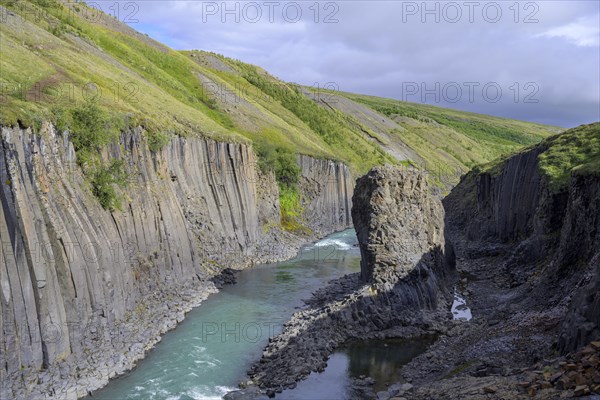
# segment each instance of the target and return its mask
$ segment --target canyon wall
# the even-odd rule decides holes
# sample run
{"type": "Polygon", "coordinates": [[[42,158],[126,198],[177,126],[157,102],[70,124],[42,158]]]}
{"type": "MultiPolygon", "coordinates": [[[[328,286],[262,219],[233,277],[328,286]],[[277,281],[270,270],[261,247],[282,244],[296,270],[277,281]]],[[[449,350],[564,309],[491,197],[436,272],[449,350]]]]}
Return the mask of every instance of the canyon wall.
{"type": "Polygon", "coordinates": [[[582,346],[600,338],[600,176],[589,174],[574,174],[569,190],[569,196],[561,231],[553,273],[560,277],[574,273],[580,280],[574,283],[572,291],[573,300],[570,305],[561,329],[559,341],[559,348],[564,352],[575,350],[582,346]]]}
{"type": "MultiPolygon", "coordinates": [[[[392,337],[405,338],[434,333],[439,339],[423,354],[418,356],[401,371],[402,377],[417,388],[410,396],[421,399],[480,397],[495,393],[503,399],[545,393],[540,398],[569,397],[569,393],[596,392],[596,342],[581,350],[582,346],[600,339],[600,175],[596,164],[600,149],[592,139],[600,138],[597,124],[549,140],[502,160],[475,169],[461,178],[460,182],[441,203],[429,193],[424,174],[409,168],[377,167],[357,180],[353,200],[352,217],[361,251],[361,272],[344,277],[315,292],[305,308],[293,315],[281,334],[273,338],[264,350],[262,357],[249,371],[248,392],[253,393],[256,385],[268,395],[293,387],[312,372],[325,370],[328,357],[335,348],[348,341],[392,337]],[[456,296],[452,314],[469,305],[467,321],[452,318],[449,308],[452,287],[456,296]],[[552,378],[541,373],[546,368],[558,372],[552,378]]],[[[394,389],[376,395],[379,399],[398,395],[397,384],[394,389]]]]}
{"type": "Polygon", "coordinates": [[[1,258],[0,275],[0,334],[2,397],[26,398],[37,395],[75,398],[105,384],[109,378],[132,367],[134,362],[191,308],[215,289],[210,279],[224,268],[280,260],[293,256],[301,244],[318,236],[348,227],[353,179],[347,167],[339,163],[302,157],[301,196],[304,200],[304,223],[316,233],[312,236],[299,237],[279,229],[278,187],[272,174],[259,172],[251,147],[200,139],[173,138],[161,151],[150,152],[142,128],[123,133],[119,141],[102,151],[102,160],[122,159],[127,173],[127,186],[119,192],[123,198],[121,210],[110,212],[101,207],[76,161],[75,153],[67,133],[59,133],[48,123],[36,135],[28,129],[3,127],[0,151],[0,167],[2,214],[0,221],[1,258]]]}
{"type": "Polygon", "coordinates": [[[572,171],[569,185],[559,190],[551,189],[548,179],[540,170],[539,157],[548,148],[546,142],[508,158],[489,170],[469,172],[445,200],[447,234],[455,248],[457,256],[468,260],[492,262],[507,278],[506,285],[511,288],[523,288],[511,300],[515,307],[536,310],[549,310],[560,316],[558,325],[554,327],[557,338],[553,346],[562,352],[570,352],[600,337],[600,298],[598,294],[600,275],[600,177],[592,172],[572,171]]]}
{"type": "Polygon", "coordinates": [[[319,235],[347,228],[352,226],[351,212],[354,187],[354,180],[349,170],[344,164],[328,160],[318,160],[308,156],[301,155],[298,160],[301,170],[300,190],[306,198],[303,202],[304,214],[308,226],[319,235]]]}

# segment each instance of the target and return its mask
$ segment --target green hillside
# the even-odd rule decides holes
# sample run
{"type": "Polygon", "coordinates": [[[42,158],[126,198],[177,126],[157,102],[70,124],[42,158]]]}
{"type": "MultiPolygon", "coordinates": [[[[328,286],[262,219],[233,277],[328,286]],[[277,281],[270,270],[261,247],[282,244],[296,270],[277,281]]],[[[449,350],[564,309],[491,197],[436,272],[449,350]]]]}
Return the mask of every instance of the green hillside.
{"type": "MultiPolygon", "coordinates": [[[[539,141],[559,129],[552,127],[391,100],[345,93],[334,93],[347,101],[348,108],[327,106],[306,88],[278,80],[261,68],[215,54],[199,51],[175,51],[134,30],[110,16],[90,10],[85,4],[50,0],[0,0],[2,19],[0,26],[0,84],[3,90],[0,124],[39,127],[43,120],[51,120],[61,129],[70,129],[81,161],[93,165],[94,150],[114,139],[119,131],[127,127],[142,125],[148,134],[150,145],[158,149],[173,135],[205,137],[236,142],[252,143],[264,166],[274,166],[294,153],[345,161],[357,175],[378,164],[400,162],[418,164],[430,169],[454,168],[461,172],[476,164],[539,141]],[[380,118],[388,121],[384,128],[372,123],[380,118]]],[[[457,175],[440,180],[446,183],[457,182],[457,175]]]]}
{"type": "Polygon", "coordinates": [[[548,145],[548,149],[540,155],[540,167],[543,173],[549,178],[551,189],[557,191],[563,190],[568,186],[570,179],[572,173],[593,174],[600,174],[600,122],[587,125],[583,125],[569,130],[562,134],[547,139],[544,143],[548,145]]]}
{"type": "Polygon", "coordinates": [[[560,132],[561,128],[467,112],[368,96],[349,94],[342,94],[356,102],[362,103],[393,120],[399,126],[389,131],[393,141],[402,141],[415,150],[423,160],[425,165],[435,169],[443,170],[445,166],[452,166],[463,172],[476,165],[513,152],[521,147],[537,143],[543,137],[560,132]]]}

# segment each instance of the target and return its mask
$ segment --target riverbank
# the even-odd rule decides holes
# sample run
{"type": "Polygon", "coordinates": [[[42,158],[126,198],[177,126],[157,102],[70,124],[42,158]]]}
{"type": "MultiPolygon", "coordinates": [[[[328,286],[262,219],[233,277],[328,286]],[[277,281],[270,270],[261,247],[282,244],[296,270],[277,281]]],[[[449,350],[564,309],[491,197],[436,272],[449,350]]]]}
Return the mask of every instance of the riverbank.
{"type": "Polygon", "coordinates": [[[111,187],[120,200],[120,207],[105,208],[94,195],[89,177],[82,168],[67,131],[60,131],[45,121],[37,132],[22,127],[1,127],[0,174],[5,183],[0,191],[3,214],[0,224],[5,262],[0,272],[0,345],[4,361],[0,366],[0,397],[30,400],[35,397],[73,399],[101,386],[111,377],[131,367],[163,332],[181,319],[180,315],[214,290],[210,279],[226,267],[240,268],[294,257],[301,245],[350,225],[350,198],[353,188],[353,177],[348,167],[338,162],[301,156],[297,159],[299,170],[298,192],[303,212],[298,215],[306,229],[293,233],[282,228],[279,188],[274,174],[259,170],[253,149],[247,145],[217,142],[211,139],[174,137],[159,150],[149,148],[145,131],[140,126],[122,131],[117,141],[98,150],[102,165],[121,165],[125,187],[111,187]]]}
{"type": "Polygon", "coordinates": [[[164,334],[177,327],[185,318],[186,313],[197,307],[212,294],[218,291],[214,284],[209,281],[180,290],[176,293],[158,289],[151,295],[146,297],[144,307],[137,308],[125,318],[125,322],[114,329],[104,330],[95,326],[86,327],[86,336],[82,339],[89,344],[89,350],[80,357],[69,357],[60,363],[50,372],[31,371],[32,384],[36,383],[36,391],[25,394],[23,389],[14,391],[16,398],[40,399],[44,398],[73,399],[84,397],[108,384],[110,380],[126,373],[136,367],[137,362],[145,357],[146,353],[160,342],[164,334]]]}
{"type": "MultiPolygon", "coordinates": [[[[76,399],[87,396],[104,387],[112,380],[132,371],[137,365],[161,341],[165,334],[173,330],[186,318],[186,314],[198,307],[210,296],[219,292],[223,285],[235,283],[235,271],[250,269],[255,265],[244,263],[226,269],[207,280],[194,282],[183,286],[174,291],[168,286],[155,284],[154,288],[135,309],[126,314],[122,323],[113,326],[103,323],[89,324],[82,330],[81,345],[87,349],[79,358],[72,355],[59,362],[56,367],[49,371],[21,370],[16,377],[9,376],[2,380],[4,393],[13,393],[16,399],[39,399],[43,398],[76,399]],[[35,386],[35,391],[27,392],[26,386],[35,386]]],[[[290,256],[283,259],[269,259],[273,262],[284,261],[296,257],[301,248],[320,239],[319,237],[306,237],[302,239],[289,235],[291,239],[285,247],[282,243],[279,251],[274,254],[290,256]]],[[[57,336],[51,340],[62,341],[63,337],[57,336]]]]}
{"type": "Polygon", "coordinates": [[[568,296],[549,308],[543,298],[531,294],[531,288],[528,284],[518,289],[505,284],[510,275],[501,267],[502,257],[495,256],[473,259],[457,258],[457,270],[469,276],[465,281],[466,300],[473,314],[473,320],[448,322],[448,331],[442,333],[435,343],[400,370],[399,384],[411,383],[410,391],[398,392],[398,385],[393,385],[377,398],[385,400],[396,397],[420,400],[437,399],[452,400],[493,398],[506,399],[527,399],[550,400],[576,397],[592,393],[600,388],[595,382],[599,379],[597,348],[570,355],[561,355],[557,350],[557,330],[568,311],[568,296]]]}
{"type": "Polygon", "coordinates": [[[445,283],[450,278],[453,262],[452,254],[444,253],[443,212],[440,200],[430,194],[424,173],[414,170],[403,170],[387,166],[375,168],[357,181],[353,199],[352,215],[361,254],[361,272],[340,278],[314,294],[304,309],[294,314],[284,326],[283,333],[270,340],[261,357],[248,371],[250,381],[243,384],[260,387],[269,397],[294,387],[312,372],[323,372],[333,350],[344,343],[357,340],[391,338],[415,339],[424,336],[434,336],[446,331],[445,322],[451,315],[449,311],[453,298],[445,283]]]}
{"type": "Polygon", "coordinates": [[[329,236],[317,242],[302,246],[296,257],[287,261],[241,270],[236,273],[237,284],[224,286],[222,290],[206,299],[201,306],[191,311],[177,329],[165,335],[162,341],[129,373],[112,381],[104,388],[94,393],[93,399],[137,398],[156,399],[220,398],[225,388],[232,390],[243,376],[247,367],[258,355],[270,336],[276,335],[297,307],[326,281],[357,270],[360,262],[358,249],[351,245],[357,241],[353,230],[347,230],[329,236]]]}

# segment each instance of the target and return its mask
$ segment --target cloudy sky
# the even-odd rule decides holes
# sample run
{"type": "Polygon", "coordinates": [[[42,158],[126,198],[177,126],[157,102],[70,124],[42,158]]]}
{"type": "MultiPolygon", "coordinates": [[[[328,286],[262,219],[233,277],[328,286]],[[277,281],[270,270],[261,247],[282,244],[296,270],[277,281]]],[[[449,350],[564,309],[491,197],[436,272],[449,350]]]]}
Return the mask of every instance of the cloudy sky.
{"type": "Polygon", "coordinates": [[[417,1],[303,1],[291,2],[267,1],[246,2],[141,0],[135,11],[128,2],[121,2],[120,17],[135,28],[177,49],[200,49],[216,52],[261,66],[283,80],[442,106],[569,127],[600,120],[600,1],[459,1],[455,2],[417,1]]]}

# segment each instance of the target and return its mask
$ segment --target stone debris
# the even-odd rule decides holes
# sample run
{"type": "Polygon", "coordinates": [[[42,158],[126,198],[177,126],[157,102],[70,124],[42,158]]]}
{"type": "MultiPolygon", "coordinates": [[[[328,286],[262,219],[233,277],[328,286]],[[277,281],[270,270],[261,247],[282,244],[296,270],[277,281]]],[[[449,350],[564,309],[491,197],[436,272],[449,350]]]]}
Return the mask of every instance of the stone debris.
{"type": "Polygon", "coordinates": [[[591,394],[600,395],[600,342],[593,342],[575,353],[553,363],[543,365],[539,364],[533,368],[524,370],[524,380],[517,385],[523,389],[532,397],[536,395],[539,390],[546,389],[555,389],[561,391],[569,391],[570,395],[576,397],[586,396],[591,394]]]}

